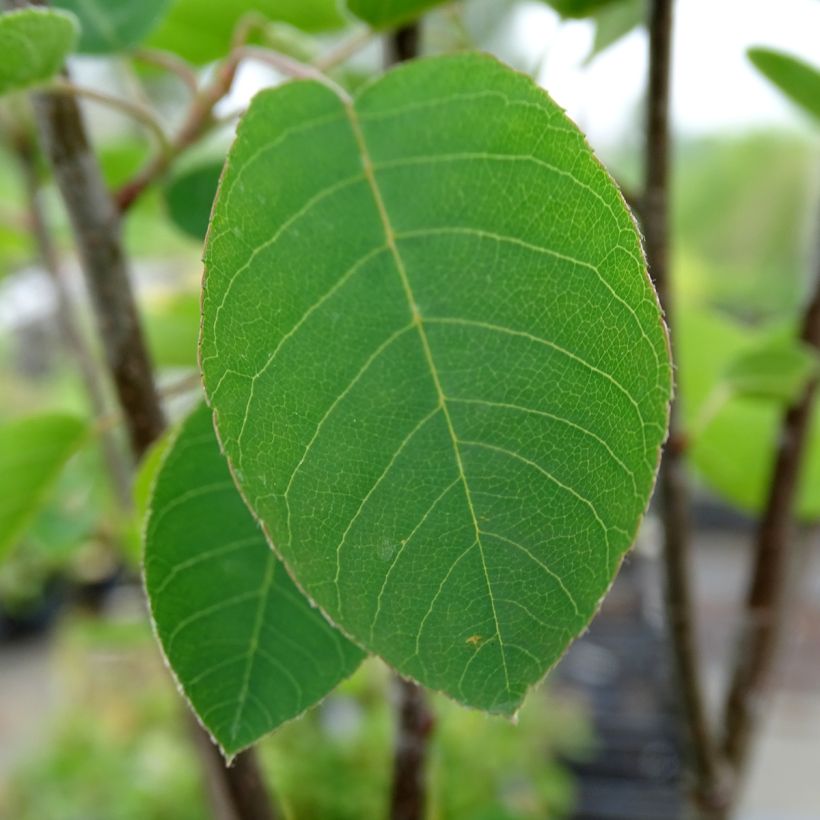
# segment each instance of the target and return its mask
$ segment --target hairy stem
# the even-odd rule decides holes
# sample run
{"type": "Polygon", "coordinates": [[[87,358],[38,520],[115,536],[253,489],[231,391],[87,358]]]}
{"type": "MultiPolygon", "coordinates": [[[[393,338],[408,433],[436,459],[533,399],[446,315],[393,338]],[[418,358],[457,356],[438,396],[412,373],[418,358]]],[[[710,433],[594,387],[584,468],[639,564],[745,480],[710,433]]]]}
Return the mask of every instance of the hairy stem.
{"type": "MultiPolygon", "coordinates": [[[[671,406],[669,439],[663,457],[659,478],[659,485],[662,514],[668,621],[685,723],[692,757],[693,797],[704,812],[719,808],[722,801],[720,779],[720,761],[707,716],[700,674],[696,641],[692,592],[690,586],[690,508],[678,417],[678,399],[671,406]]],[[[649,75],[646,142],[646,187],[641,210],[648,266],[670,329],[674,330],[674,306],[668,263],[669,164],[670,132],[669,120],[673,0],[654,0],[651,4],[649,36],[649,75]]]]}
{"type": "MultiPolygon", "coordinates": [[[[756,532],[754,565],[747,595],[744,625],[725,709],[724,750],[739,779],[744,773],[758,723],[766,685],[776,656],[787,604],[785,593],[793,556],[794,514],[801,468],[808,442],[818,382],[816,378],[809,382],[801,396],[783,415],[765,508],[756,532]]],[[[802,319],[801,340],[815,348],[820,348],[820,253],[818,253],[817,267],[809,300],[802,319]]]]}

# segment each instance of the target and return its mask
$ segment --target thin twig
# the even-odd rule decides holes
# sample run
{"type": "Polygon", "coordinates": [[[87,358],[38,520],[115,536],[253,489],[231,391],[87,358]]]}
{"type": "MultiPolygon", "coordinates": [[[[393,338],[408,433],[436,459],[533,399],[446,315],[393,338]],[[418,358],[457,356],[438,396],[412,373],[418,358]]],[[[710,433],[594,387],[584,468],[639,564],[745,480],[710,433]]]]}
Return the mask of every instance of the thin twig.
{"type": "Polygon", "coordinates": [[[130,52],[132,59],[164,70],[177,76],[193,94],[197,93],[199,84],[197,72],[188,62],[174,54],[163,50],[144,47],[139,47],[130,52]]]}
{"type": "Polygon", "coordinates": [[[64,78],[55,78],[47,88],[52,93],[84,98],[116,110],[132,118],[147,128],[157,140],[160,150],[166,154],[172,148],[168,137],[153,111],[145,105],[108,94],[99,90],[75,84],[64,78]]]}
{"type": "MultiPolygon", "coordinates": [[[[704,812],[719,809],[722,802],[719,758],[706,713],[698,660],[695,632],[693,599],[690,584],[690,508],[678,419],[678,401],[674,400],[671,410],[669,436],[660,471],[659,483],[664,539],[664,557],[666,577],[666,597],[670,633],[693,765],[693,797],[704,812]]],[[[670,129],[669,120],[673,0],[652,0],[649,33],[649,77],[646,146],[646,186],[641,211],[649,270],[670,327],[674,328],[674,310],[668,264],[669,160],[670,129]]]]}
{"type": "MultiPolygon", "coordinates": [[[[808,383],[800,397],[783,415],[765,509],[756,530],[754,566],[747,595],[744,625],[725,710],[724,749],[739,781],[744,774],[759,718],[766,687],[777,651],[787,604],[785,593],[793,556],[795,506],[801,469],[807,447],[818,384],[816,377],[808,383]]],[[[811,294],[804,312],[800,337],[803,342],[815,348],[820,348],[820,251],[811,294]]]]}
{"type": "Polygon", "coordinates": [[[324,54],[317,57],[311,61],[312,65],[321,72],[327,72],[343,64],[360,51],[373,40],[375,34],[372,29],[365,28],[344,40],[324,54]]]}

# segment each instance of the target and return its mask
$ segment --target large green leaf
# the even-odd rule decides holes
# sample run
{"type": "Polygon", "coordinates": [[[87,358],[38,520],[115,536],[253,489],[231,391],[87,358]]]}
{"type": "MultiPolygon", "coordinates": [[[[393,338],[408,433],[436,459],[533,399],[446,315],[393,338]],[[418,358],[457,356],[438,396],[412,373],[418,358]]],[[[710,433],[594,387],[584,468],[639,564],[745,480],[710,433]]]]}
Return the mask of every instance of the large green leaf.
{"type": "Polygon", "coordinates": [[[201,64],[223,57],[228,52],[235,27],[240,20],[250,14],[258,15],[263,19],[288,23],[303,30],[313,32],[335,29],[344,24],[337,0],[229,0],[173,0],[173,4],[163,23],[151,38],[151,45],[173,51],[193,62],[201,64]]]}
{"type": "MultiPolygon", "coordinates": [[[[782,381],[762,380],[760,369],[750,391],[738,392],[737,388],[751,383],[748,378],[733,382],[732,371],[737,375],[760,358],[761,352],[773,346],[772,336],[782,341],[782,329],[765,329],[755,332],[713,312],[690,308],[681,312],[677,333],[682,401],[690,438],[689,458],[698,474],[713,491],[742,510],[757,514],[765,501],[784,405],[787,394],[802,384],[806,374],[792,372],[791,377],[782,381]],[[715,398],[725,387],[730,389],[716,405],[715,398]]],[[[804,520],[817,519],[820,515],[820,413],[818,408],[810,439],[798,497],[798,514],[804,520]]]]}
{"type": "Polygon", "coordinates": [[[76,19],[73,15],[46,9],[29,8],[0,14],[0,94],[23,89],[48,80],[61,70],[64,60],[73,49],[77,38],[78,28],[76,19]]]}
{"type": "Polygon", "coordinates": [[[86,439],[87,427],[82,421],[71,416],[52,414],[24,418],[0,425],[0,557],[15,543],[41,507],[64,465],[86,439]]]}
{"type": "Polygon", "coordinates": [[[590,618],[632,538],[650,490],[664,428],[670,377],[662,322],[646,276],[633,223],[612,183],[569,121],[533,83],[484,57],[463,56],[415,63],[378,80],[349,105],[318,83],[297,83],[259,96],[243,122],[219,194],[206,257],[202,357],[205,382],[237,480],[301,584],[345,631],[409,675],[484,709],[509,713],[590,618]]]}
{"type": "Polygon", "coordinates": [[[666,424],[670,377],[665,331],[646,272],[636,229],[616,187],[561,109],[528,78],[483,55],[462,55],[413,62],[386,74],[349,103],[318,82],[293,83],[258,95],[242,122],[220,187],[206,251],[201,362],[218,429],[241,488],[302,587],[345,632],[407,675],[476,707],[509,714],[590,620],[631,543],[652,487],[666,424]]]}
{"type": "Polygon", "coordinates": [[[145,534],[145,583],[158,637],[175,677],[201,720],[227,754],[232,755],[315,704],[359,665],[363,653],[334,630],[297,590],[281,563],[277,560],[236,489],[218,445],[209,410],[202,404],[186,421],[167,452],[155,483],[145,534]]]}
{"type": "Polygon", "coordinates": [[[169,5],[169,0],[53,0],[53,5],[74,13],[79,18],[81,27],[79,49],[83,54],[104,54],[120,51],[140,43],[160,22],[169,5]]]}
{"type": "Polygon", "coordinates": [[[381,28],[395,26],[415,19],[433,7],[441,4],[446,0],[348,0],[347,4],[351,12],[375,28],[381,28]]]}
{"type": "Polygon", "coordinates": [[[760,47],[748,50],[748,56],[757,69],[762,73],[794,102],[815,117],[820,118],[820,71],[816,67],[788,54],[760,47]]]}

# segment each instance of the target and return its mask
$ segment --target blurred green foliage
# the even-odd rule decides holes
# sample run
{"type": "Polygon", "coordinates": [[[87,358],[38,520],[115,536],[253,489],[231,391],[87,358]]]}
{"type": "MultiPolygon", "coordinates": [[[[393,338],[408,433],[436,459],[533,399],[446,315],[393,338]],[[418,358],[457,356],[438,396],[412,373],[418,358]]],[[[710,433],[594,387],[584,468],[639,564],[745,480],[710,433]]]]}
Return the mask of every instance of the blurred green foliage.
{"type": "MultiPolygon", "coordinates": [[[[196,820],[207,816],[199,770],[185,728],[181,707],[144,621],[137,620],[74,620],[64,626],[58,652],[62,704],[40,750],[20,763],[0,795],[0,816],[26,820],[196,820]]],[[[576,707],[540,692],[523,708],[518,725],[462,709],[440,696],[433,698],[438,725],[431,756],[431,817],[435,820],[491,819],[520,820],[564,816],[572,804],[573,786],[564,768],[556,762],[557,755],[582,756],[593,746],[588,725],[576,707]]],[[[320,706],[260,743],[261,759],[289,819],[374,820],[384,816],[389,786],[392,746],[391,678],[383,664],[370,660],[320,706]]]]}

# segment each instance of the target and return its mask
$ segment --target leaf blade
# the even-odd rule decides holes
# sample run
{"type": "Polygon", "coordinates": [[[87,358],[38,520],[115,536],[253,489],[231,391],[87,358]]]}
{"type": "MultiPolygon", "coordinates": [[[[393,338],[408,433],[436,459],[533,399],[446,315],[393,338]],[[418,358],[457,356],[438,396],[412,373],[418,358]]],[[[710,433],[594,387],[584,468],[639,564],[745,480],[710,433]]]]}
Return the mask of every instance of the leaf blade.
{"type": "Polygon", "coordinates": [[[789,54],[771,49],[759,47],[749,49],[747,53],[751,62],[766,78],[780,89],[791,101],[816,118],[820,118],[820,71],[814,66],[789,54]]]}
{"type": "Polygon", "coordinates": [[[341,629],[403,673],[475,707],[510,714],[590,618],[632,538],[653,482],[669,390],[669,361],[658,307],[647,280],[635,228],[619,194],[576,130],[541,89],[487,57],[471,55],[414,62],[379,79],[349,103],[317,83],[295,83],[259,96],[242,123],[225,172],[206,249],[201,360],[206,390],[240,487],[297,580],[341,629]],[[582,305],[595,332],[581,335],[569,317],[582,305]],[[593,465],[600,484],[561,452],[565,446],[593,465]],[[612,414],[597,413],[576,396],[589,394],[612,414]],[[581,229],[606,222],[603,238],[581,229]],[[535,184],[541,207],[530,209],[535,184]]]}

